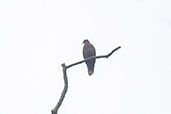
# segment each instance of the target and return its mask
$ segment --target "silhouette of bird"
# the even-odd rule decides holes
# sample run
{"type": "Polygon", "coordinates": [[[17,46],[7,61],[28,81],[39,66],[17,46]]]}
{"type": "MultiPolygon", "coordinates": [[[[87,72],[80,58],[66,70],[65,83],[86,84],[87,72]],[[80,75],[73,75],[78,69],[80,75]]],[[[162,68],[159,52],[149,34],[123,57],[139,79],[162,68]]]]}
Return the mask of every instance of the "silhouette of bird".
{"type": "MultiPolygon", "coordinates": [[[[83,55],[84,59],[94,56],[96,56],[96,51],[94,47],[89,41],[90,40],[86,39],[83,41],[84,46],[83,47],[83,55]]],[[[88,70],[88,74],[91,75],[94,73],[95,59],[90,59],[92,60],[89,60],[85,62],[87,66],[88,70]]]]}

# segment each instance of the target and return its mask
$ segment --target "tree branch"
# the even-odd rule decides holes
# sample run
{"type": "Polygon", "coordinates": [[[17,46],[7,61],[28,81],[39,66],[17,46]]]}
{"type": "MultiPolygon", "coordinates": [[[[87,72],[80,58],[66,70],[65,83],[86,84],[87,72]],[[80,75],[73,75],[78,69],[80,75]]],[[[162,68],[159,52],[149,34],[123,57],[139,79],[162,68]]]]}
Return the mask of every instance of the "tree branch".
{"type": "Polygon", "coordinates": [[[57,104],[53,110],[51,110],[51,113],[53,114],[57,114],[57,112],[63,101],[65,97],[68,87],[68,82],[66,70],[67,69],[65,64],[64,62],[61,66],[63,67],[63,74],[64,84],[64,88],[62,92],[61,96],[57,104]]]}
{"type": "Polygon", "coordinates": [[[102,58],[108,58],[110,56],[116,51],[122,47],[120,46],[118,47],[113,50],[108,54],[106,55],[94,56],[90,57],[78,62],[71,64],[65,67],[69,68],[78,64],[80,64],[87,61],[91,59],[92,59],[96,58],[94,59],[102,58]]]}
{"type": "Polygon", "coordinates": [[[65,97],[66,93],[68,89],[68,85],[67,72],[66,72],[68,68],[70,68],[71,67],[82,63],[95,58],[95,59],[102,58],[108,58],[110,56],[116,51],[121,48],[120,46],[118,47],[113,50],[108,54],[106,55],[94,56],[90,57],[78,62],[71,64],[67,66],[66,67],[65,63],[62,64],[63,70],[63,74],[64,84],[64,88],[61,94],[61,96],[57,104],[53,110],[51,110],[51,113],[54,114],[59,114],[57,113],[58,111],[58,110],[60,107],[65,97]]]}

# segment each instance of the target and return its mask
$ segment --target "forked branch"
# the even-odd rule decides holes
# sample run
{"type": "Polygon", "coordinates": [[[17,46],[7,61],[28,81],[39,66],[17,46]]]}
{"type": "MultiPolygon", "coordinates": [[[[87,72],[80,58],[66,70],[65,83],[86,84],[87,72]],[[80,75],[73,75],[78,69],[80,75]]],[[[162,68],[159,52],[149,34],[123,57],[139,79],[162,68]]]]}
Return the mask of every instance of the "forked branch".
{"type": "Polygon", "coordinates": [[[65,63],[62,64],[63,70],[63,74],[64,84],[64,88],[61,94],[61,96],[57,104],[54,108],[55,109],[51,110],[51,113],[54,114],[58,114],[58,110],[60,107],[65,97],[66,93],[68,89],[68,85],[67,72],[66,72],[68,68],[69,68],[76,65],[80,64],[87,61],[91,59],[107,58],[110,56],[116,51],[121,48],[120,46],[118,47],[113,50],[108,54],[106,55],[94,56],[90,57],[78,62],[71,64],[67,66],[66,67],[65,63]]]}

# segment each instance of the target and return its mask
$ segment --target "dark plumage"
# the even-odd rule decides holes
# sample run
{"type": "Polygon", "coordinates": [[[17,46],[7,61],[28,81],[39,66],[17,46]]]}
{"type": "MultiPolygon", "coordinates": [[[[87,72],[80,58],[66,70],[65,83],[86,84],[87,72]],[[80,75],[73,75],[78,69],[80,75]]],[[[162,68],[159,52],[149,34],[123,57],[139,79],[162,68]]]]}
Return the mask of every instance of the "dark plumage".
{"type": "MultiPolygon", "coordinates": [[[[82,42],[84,43],[83,50],[83,55],[84,59],[87,58],[91,57],[92,56],[96,56],[96,51],[93,45],[87,40],[87,39],[82,42]]],[[[91,75],[92,75],[94,71],[95,59],[91,59],[91,60],[86,61],[86,63],[88,70],[88,74],[91,75]]]]}

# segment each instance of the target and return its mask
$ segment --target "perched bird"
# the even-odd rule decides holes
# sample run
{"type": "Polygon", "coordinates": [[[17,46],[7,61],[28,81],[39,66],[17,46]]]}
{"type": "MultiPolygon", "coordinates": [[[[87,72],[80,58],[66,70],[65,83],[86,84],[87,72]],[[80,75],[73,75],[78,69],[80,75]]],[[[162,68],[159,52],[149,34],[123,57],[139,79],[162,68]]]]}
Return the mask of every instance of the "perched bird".
{"type": "MultiPolygon", "coordinates": [[[[92,56],[96,56],[96,51],[93,45],[86,39],[83,41],[84,46],[83,47],[83,55],[84,59],[87,58],[91,57],[92,56]]],[[[91,60],[86,61],[86,63],[88,70],[88,74],[91,75],[92,75],[94,71],[95,59],[91,59],[91,60]]]]}

